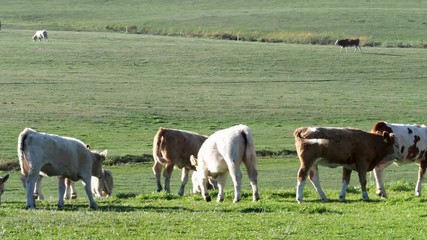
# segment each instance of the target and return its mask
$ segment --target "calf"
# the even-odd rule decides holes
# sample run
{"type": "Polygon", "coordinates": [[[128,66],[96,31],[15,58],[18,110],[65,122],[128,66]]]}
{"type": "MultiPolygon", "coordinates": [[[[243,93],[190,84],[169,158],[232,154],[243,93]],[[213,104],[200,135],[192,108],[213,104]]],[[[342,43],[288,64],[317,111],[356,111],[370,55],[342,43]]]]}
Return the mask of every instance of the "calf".
{"type": "Polygon", "coordinates": [[[341,52],[344,47],[347,53],[348,51],[348,46],[355,46],[355,48],[354,52],[356,52],[358,49],[361,53],[360,40],[358,39],[340,39],[335,42],[335,45],[337,45],[341,46],[340,51],[341,52]]]}
{"type": "Polygon", "coordinates": [[[153,140],[153,158],[154,160],[153,171],[155,175],[157,184],[157,193],[163,189],[160,181],[160,177],[163,167],[166,169],[163,171],[165,191],[170,192],[170,179],[174,166],[176,166],[180,169],[182,169],[181,184],[178,194],[182,196],[184,193],[185,186],[188,181],[188,175],[191,170],[195,170],[190,161],[190,155],[197,155],[200,148],[207,137],[193,132],[164,128],[159,128],[153,140]]]}
{"type": "Polygon", "coordinates": [[[64,206],[65,178],[75,181],[82,179],[85,185],[85,190],[90,202],[90,207],[94,209],[99,208],[93,198],[91,190],[91,175],[102,178],[102,161],[106,156],[106,151],[100,153],[92,151],[86,147],[84,143],[74,138],[66,137],[38,132],[29,128],[25,128],[20,134],[18,140],[18,154],[22,176],[21,179],[26,190],[27,200],[27,209],[35,208],[35,203],[33,194],[36,181],[38,181],[40,172],[48,176],[58,176],[58,191],[59,195],[58,206],[61,210],[64,206]]]}
{"type": "Polygon", "coordinates": [[[199,151],[197,157],[191,156],[191,160],[193,165],[197,166],[197,171],[202,197],[208,202],[212,200],[206,187],[209,176],[217,180],[218,188],[218,195],[217,202],[222,202],[224,199],[224,187],[228,171],[231,176],[234,186],[234,203],[240,201],[241,197],[241,192],[242,176],[239,165],[243,162],[246,167],[250,183],[252,187],[253,195],[253,201],[257,201],[260,197],[258,191],[257,179],[258,175],[256,154],[250,129],[244,125],[238,125],[233,127],[221,130],[216,132],[205,141],[199,151]]]}
{"type": "Polygon", "coordinates": [[[367,171],[371,171],[382,159],[392,159],[394,151],[393,147],[394,139],[393,135],[386,133],[382,134],[374,133],[369,133],[358,129],[342,128],[325,128],[313,127],[311,128],[297,128],[294,132],[296,150],[300,161],[300,166],[297,177],[297,188],[296,199],[299,204],[303,201],[303,189],[308,175],[315,189],[323,202],[328,200],[320,185],[318,170],[318,165],[322,165],[332,167],[343,166],[342,188],[340,194],[340,201],[345,201],[346,189],[349,183],[352,170],[358,171],[362,192],[362,196],[364,200],[369,200],[366,188],[366,175],[367,171]]]}
{"type": "Polygon", "coordinates": [[[36,31],[36,32],[33,36],[33,38],[32,36],[33,41],[39,40],[40,42],[43,38],[46,41],[48,41],[48,37],[47,32],[46,30],[39,30],[41,31],[36,31]]]}
{"type": "Polygon", "coordinates": [[[9,176],[9,174],[5,174],[4,176],[0,177],[0,205],[1,203],[1,197],[4,192],[4,183],[8,180],[9,176]]]}
{"type": "MultiPolygon", "coordinates": [[[[196,171],[194,171],[192,175],[192,181],[193,189],[193,193],[199,193],[201,191],[199,183],[198,175],[196,171]]],[[[217,181],[211,177],[208,177],[207,185],[207,189],[217,189],[218,185],[217,186],[217,181]]]]}
{"type": "Polygon", "coordinates": [[[113,189],[114,185],[112,176],[111,171],[103,169],[103,178],[99,178],[94,176],[92,176],[92,182],[91,180],[92,186],[92,193],[97,197],[110,197],[112,194],[113,189]]]}
{"type": "Polygon", "coordinates": [[[395,144],[396,146],[395,159],[385,159],[378,164],[374,169],[374,173],[377,187],[377,195],[386,198],[387,194],[384,186],[383,177],[383,170],[385,168],[393,163],[400,165],[411,163],[415,163],[419,165],[418,178],[415,190],[415,196],[421,196],[422,184],[427,165],[427,129],[425,125],[396,124],[379,121],[372,127],[371,132],[375,132],[384,133],[382,132],[393,133],[395,136],[395,144]]]}

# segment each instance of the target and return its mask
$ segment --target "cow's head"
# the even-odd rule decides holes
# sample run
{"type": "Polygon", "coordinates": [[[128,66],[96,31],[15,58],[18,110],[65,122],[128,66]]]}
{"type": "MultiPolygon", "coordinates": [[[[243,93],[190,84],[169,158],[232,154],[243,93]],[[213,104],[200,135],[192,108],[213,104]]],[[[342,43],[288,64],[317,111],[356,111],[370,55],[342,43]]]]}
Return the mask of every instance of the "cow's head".
{"type": "Polygon", "coordinates": [[[9,176],[9,174],[7,174],[2,177],[0,177],[0,204],[1,202],[1,195],[3,194],[4,190],[4,183],[8,180],[9,176]]]}
{"type": "Polygon", "coordinates": [[[399,147],[396,140],[395,141],[395,136],[393,133],[383,132],[378,132],[376,133],[382,135],[383,139],[383,143],[385,144],[385,151],[386,155],[383,159],[387,161],[391,160],[396,159],[397,155],[395,155],[399,153],[399,147]]]}
{"type": "Polygon", "coordinates": [[[93,159],[92,166],[92,176],[95,176],[101,179],[104,176],[102,167],[102,163],[106,158],[107,154],[107,150],[105,150],[101,152],[100,153],[92,151],[92,161],[93,159]]]}

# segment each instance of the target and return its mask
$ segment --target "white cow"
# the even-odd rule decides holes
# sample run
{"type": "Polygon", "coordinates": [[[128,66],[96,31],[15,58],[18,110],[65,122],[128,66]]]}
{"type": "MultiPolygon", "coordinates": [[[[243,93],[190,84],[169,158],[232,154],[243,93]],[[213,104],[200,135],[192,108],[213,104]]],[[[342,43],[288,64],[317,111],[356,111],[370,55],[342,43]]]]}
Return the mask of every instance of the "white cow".
{"type": "Polygon", "coordinates": [[[32,36],[33,41],[40,40],[40,42],[43,38],[46,41],[48,41],[48,35],[46,30],[39,30],[41,31],[36,31],[36,32],[33,36],[33,38],[32,36]]]}
{"type": "MultiPolygon", "coordinates": [[[[193,191],[194,195],[196,193],[200,193],[201,189],[199,185],[199,181],[197,172],[195,170],[192,175],[192,179],[193,191]]],[[[211,177],[208,177],[207,185],[207,189],[217,189],[218,187],[217,181],[211,177]]]]}
{"type": "Polygon", "coordinates": [[[92,185],[92,193],[97,197],[110,197],[112,194],[113,189],[114,185],[112,176],[111,171],[107,170],[103,170],[103,178],[100,178],[93,176],[91,181],[92,185]]]}
{"type": "Polygon", "coordinates": [[[228,171],[230,173],[234,186],[235,194],[233,202],[238,202],[241,198],[241,190],[242,176],[239,165],[243,162],[246,167],[249,179],[253,192],[253,201],[257,201],[260,197],[258,192],[257,179],[258,175],[256,154],[250,129],[244,125],[236,125],[236,126],[218,131],[211,135],[203,144],[198,153],[197,160],[192,154],[191,159],[192,164],[196,166],[202,197],[208,202],[212,200],[207,190],[206,185],[209,176],[216,178],[218,185],[218,196],[217,201],[221,203],[224,199],[224,187],[228,171]]]}
{"type": "Polygon", "coordinates": [[[35,207],[35,201],[33,195],[35,184],[39,178],[40,172],[48,176],[58,176],[58,189],[59,195],[58,206],[61,210],[64,206],[65,178],[75,181],[82,180],[85,184],[85,191],[89,199],[91,209],[97,209],[98,207],[92,196],[91,187],[91,175],[102,177],[102,161],[106,156],[106,150],[100,153],[92,151],[86,147],[84,143],[74,138],[66,137],[38,132],[29,128],[25,128],[20,134],[18,140],[18,153],[23,183],[26,190],[27,200],[27,208],[31,209],[35,207]]]}
{"type": "Polygon", "coordinates": [[[9,174],[7,174],[2,177],[0,177],[0,205],[1,203],[1,195],[3,194],[4,190],[4,183],[8,180],[9,176],[9,174]]]}

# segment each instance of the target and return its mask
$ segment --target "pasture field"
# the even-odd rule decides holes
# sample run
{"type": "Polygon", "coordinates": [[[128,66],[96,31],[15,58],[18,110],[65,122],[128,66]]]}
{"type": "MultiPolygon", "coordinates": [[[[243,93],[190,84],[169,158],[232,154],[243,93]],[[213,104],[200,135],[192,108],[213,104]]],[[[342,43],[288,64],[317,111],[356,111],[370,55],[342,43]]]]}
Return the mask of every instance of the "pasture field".
{"type": "Polygon", "coordinates": [[[37,210],[25,211],[25,194],[17,171],[12,170],[0,207],[0,239],[40,238],[45,239],[229,239],[424,239],[426,234],[425,195],[415,199],[413,193],[417,172],[416,165],[388,168],[385,172],[389,200],[376,198],[373,176],[368,177],[370,202],[362,202],[357,174],[353,176],[346,203],[337,202],[340,186],[341,169],[320,168],[320,179],[330,202],[321,203],[309,182],[304,191],[305,203],[297,204],[295,200],[296,173],[299,165],[296,156],[283,154],[294,151],[293,129],[302,126],[327,126],[354,127],[368,130],[378,120],[400,123],[427,123],[426,70],[427,50],[420,48],[362,47],[363,53],[340,53],[338,46],[268,43],[262,41],[297,42],[304,43],[312,37],[329,40],[344,36],[358,36],[369,42],[382,46],[421,46],[425,43],[426,1],[367,1],[361,2],[304,0],[300,1],[181,1],[177,4],[167,1],[36,1],[9,1],[0,8],[1,27],[0,34],[0,164],[17,162],[16,145],[18,134],[27,126],[41,131],[76,137],[99,150],[108,149],[110,158],[135,157],[151,154],[153,136],[160,126],[196,131],[205,134],[240,123],[246,124],[252,129],[257,151],[269,153],[274,156],[259,158],[260,201],[252,204],[246,174],[243,178],[244,197],[240,203],[233,204],[230,178],[224,203],[205,203],[200,196],[191,194],[191,182],[187,185],[185,197],[178,197],[179,172],[175,170],[172,181],[172,194],[155,193],[155,181],[151,170],[152,162],[105,166],[113,172],[115,188],[112,198],[99,199],[100,211],[90,211],[81,184],[77,182],[79,199],[67,201],[63,211],[57,210],[56,178],[46,178],[44,183],[45,201],[38,201],[37,210]],[[48,29],[50,42],[34,42],[30,39],[36,29],[48,29]],[[222,41],[215,39],[228,34],[241,35],[245,41],[222,41]],[[139,32],[152,34],[125,34],[122,27],[133,27],[139,32]],[[196,36],[202,38],[185,38],[176,36],[196,36]]]}
{"type": "Polygon", "coordinates": [[[4,28],[17,29],[36,29],[86,31],[126,31],[126,26],[129,32],[143,33],[164,35],[234,39],[238,36],[241,40],[298,43],[321,44],[328,44],[340,37],[360,37],[364,44],[379,46],[426,47],[425,31],[427,26],[427,2],[422,0],[411,0],[407,1],[391,0],[373,1],[365,0],[361,1],[335,0],[322,1],[310,0],[288,1],[272,0],[268,1],[244,0],[193,1],[189,0],[174,1],[170,0],[151,1],[145,0],[130,0],[126,1],[114,0],[71,1],[57,0],[35,0],[30,3],[25,1],[6,1],[0,9],[0,17],[4,28]]]}

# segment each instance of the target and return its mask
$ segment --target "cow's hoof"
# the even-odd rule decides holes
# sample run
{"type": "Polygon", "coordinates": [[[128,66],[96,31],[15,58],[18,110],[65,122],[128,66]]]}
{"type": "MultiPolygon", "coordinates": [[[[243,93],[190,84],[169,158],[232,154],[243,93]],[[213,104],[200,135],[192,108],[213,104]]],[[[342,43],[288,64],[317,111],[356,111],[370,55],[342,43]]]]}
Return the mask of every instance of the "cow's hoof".
{"type": "Polygon", "coordinates": [[[206,196],[205,199],[206,202],[211,202],[211,197],[210,196],[206,196]]]}
{"type": "Polygon", "coordinates": [[[77,199],[77,195],[76,194],[72,194],[71,199],[77,199]]]}
{"type": "Polygon", "coordinates": [[[345,197],[341,196],[339,197],[339,201],[345,203],[346,201],[345,197]]]}

